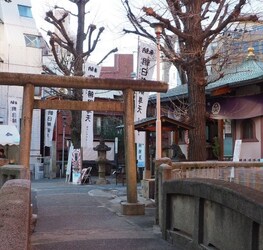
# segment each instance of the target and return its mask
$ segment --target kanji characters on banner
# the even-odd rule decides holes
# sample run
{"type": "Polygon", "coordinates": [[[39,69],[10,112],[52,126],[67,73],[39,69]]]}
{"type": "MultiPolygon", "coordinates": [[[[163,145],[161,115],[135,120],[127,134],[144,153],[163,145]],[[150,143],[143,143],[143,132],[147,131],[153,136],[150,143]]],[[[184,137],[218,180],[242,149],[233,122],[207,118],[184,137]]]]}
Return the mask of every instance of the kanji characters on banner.
{"type": "MultiPolygon", "coordinates": [[[[81,136],[81,146],[84,147],[93,148],[93,111],[87,110],[86,111],[82,111],[82,115],[81,136]]],[[[92,77],[96,78],[100,76],[101,67],[97,65],[88,63],[86,63],[85,66],[85,77],[92,77]]],[[[83,101],[94,101],[95,97],[95,91],[90,89],[83,89],[83,101]]]]}
{"type": "MultiPolygon", "coordinates": [[[[151,80],[153,76],[154,68],[156,61],[156,46],[152,44],[145,43],[140,41],[139,43],[138,60],[138,79],[145,80],[151,80]]],[[[135,92],[135,112],[134,116],[136,121],[142,120],[142,119],[146,118],[146,114],[148,102],[149,92],[135,92]]],[[[137,144],[137,157],[138,167],[145,167],[145,132],[139,132],[135,131],[135,141],[137,144]]]]}
{"type": "Polygon", "coordinates": [[[57,115],[57,110],[45,110],[45,146],[50,147],[52,146],[53,133],[56,119],[57,115]]]}
{"type": "Polygon", "coordinates": [[[19,132],[20,128],[20,112],[21,104],[20,99],[19,99],[16,97],[8,97],[8,125],[15,125],[19,132]]]}
{"type": "MultiPolygon", "coordinates": [[[[155,45],[142,42],[139,43],[138,60],[138,79],[147,80],[151,80],[153,76],[154,68],[156,61],[156,47],[155,45]]],[[[149,93],[147,92],[136,92],[135,95],[135,121],[138,121],[142,119],[146,118],[146,112],[148,103],[148,99],[149,93]]],[[[145,142],[145,137],[144,132],[137,132],[135,135],[135,142],[138,143],[144,144],[145,142]]]]}

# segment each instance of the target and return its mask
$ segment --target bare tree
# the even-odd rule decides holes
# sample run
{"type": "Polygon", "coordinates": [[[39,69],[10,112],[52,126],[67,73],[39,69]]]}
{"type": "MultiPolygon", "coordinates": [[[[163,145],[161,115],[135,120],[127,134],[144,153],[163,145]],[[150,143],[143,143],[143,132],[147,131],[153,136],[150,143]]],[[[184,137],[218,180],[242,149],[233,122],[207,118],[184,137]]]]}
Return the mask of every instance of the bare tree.
{"type": "Polygon", "coordinates": [[[209,57],[207,52],[209,47],[222,31],[231,23],[245,21],[258,21],[257,15],[248,15],[242,14],[242,10],[249,1],[243,0],[197,0],[193,1],[189,0],[168,0],[160,2],[159,6],[142,7],[143,15],[136,16],[135,11],[131,6],[129,0],[124,0],[123,4],[127,12],[128,18],[132,25],[130,29],[124,28],[124,33],[132,33],[149,39],[155,42],[155,36],[148,28],[152,23],[161,22],[165,28],[162,34],[163,41],[165,45],[161,45],[161,49],[166,57],[178,70],[180,74],[182,83],[188,83],[188,90],[189,112],[191,123],[195,128],[189,131],[190,146],[189,147],[189,159],[194,161],[199,160],[206,160],[206,139],[205,135],[206,113],[205,87],[207,83],[207,71],[206,64],[213,59],[218,57],[218,54],[211,54],[209,57]],[[171,36],[177,37],[178,48],[175,48],[171,42],[171,36]],[[167,4],[164,9],[160,7],[162,2],[167,4]]]}
{"type": "MultiPolygon", "coordinates": [[[[67,76],[71,75],[78,76],[84,76],[84,63],[94,51],[104,30],[104,27],[97,28],[95,24],[89,24],[86,29],[85,22],[85,17],[88,12],[86,12],[86,6],[89,0],[68,0],[77,6],[77,13],[75,14],[63,7],[55,6],[55,10],[60,10],[61,14],[56,16],[52,11],[47,11],[45,20],[56,28],[54,32],[48,31],[47,33],[50,38],[49,42],[53,56],[58,67],[63,74],[67,76]],[[69,16],[77,18],[77,32],[76,37],[71,36],[67,27],[66,21],[69,16]],[[85,45],[86,50],[84,50],[84,44],[85,45]]],[[[72,141],[75,148],[81,148],[81,111],[72,111],[71,136],[72,141]]],[[[82,100],[82,90],[78,89],[71,90],[68,95],[64,95],[64,97],[76,100],[82,100]]],[[[53,72],[51,68],[44,67],[45,72],[52,74],[53,72]]],[[[118,48],[116,48],[107,53],[106,57],[112,53],[116,52],[118,48]]]]}

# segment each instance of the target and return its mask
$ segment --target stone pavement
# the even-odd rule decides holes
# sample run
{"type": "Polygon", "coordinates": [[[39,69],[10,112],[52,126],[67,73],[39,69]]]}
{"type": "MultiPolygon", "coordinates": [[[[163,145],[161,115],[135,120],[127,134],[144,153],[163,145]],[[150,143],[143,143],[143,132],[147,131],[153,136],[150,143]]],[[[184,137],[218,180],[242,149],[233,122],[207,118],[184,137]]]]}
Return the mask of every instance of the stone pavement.
{"type": "Polygon", "coordinates": [[[65,183],[65,179],[43,179],[36,181],[32,181],[32,190],[33,210],[38,216],[36,228],[31,238],[32,250],[53,249],[59,250],[90,249],[102,250],[105,249],[110,250],[149,249],[163,250],[178,249],[168,243],[161,238],[161,234],[158,227],[154,226],[155,206],[152,201],[142,198],[140,194],[142,192],[138,183],[138,200],[146,204],[145,215],[141,216],[123,216],[120,212],[120,202],[126,200],[126,187],[119,183],[116,185],[114,179],[110,180],[111,184],[105,185],[78,185],[70,183],[65,183]]]}

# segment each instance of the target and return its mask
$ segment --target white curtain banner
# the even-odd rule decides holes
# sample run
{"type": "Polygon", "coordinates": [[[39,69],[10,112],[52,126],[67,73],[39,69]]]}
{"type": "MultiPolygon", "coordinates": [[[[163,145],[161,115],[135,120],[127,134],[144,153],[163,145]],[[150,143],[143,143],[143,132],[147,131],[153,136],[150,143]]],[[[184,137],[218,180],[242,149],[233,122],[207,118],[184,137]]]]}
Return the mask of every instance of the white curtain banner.
{"type": "Polygon", "coordinates": [[[68,159],[67,164],[66,175],[70,176],[72,167],[72,157],[73,149],[74,151],[73,145],[70,145],[69,151],[68,154],[68,159]]]}
{"type": "MultiPolygon", "coordinates": [[[[154,71],[154,67],[156,63],[156,47],[154,44],[150,44],[143,42],[139,41],[138,56],[138,79],[145,80],[152,80],[154,71]]],[[[136,121],[146,118],[146,114],[148,102],[149,93],[147,92],[135,92],[135,112],[134,116],[136,121]]],[[[145,144],[145,133],[143,132],[136,132],[135,135],[135,141],[136,143],[145,144]]]]}
{"type": "MultiPolygon", "coordinates": [[[[93,147],[93,111],[82,111],[82,116],[81,137],[81,146],[84,147],[93,147]]],[[[101,67],[97,65],[89,63],[85,63],[85,73],[84,77],[95,78],[99,77],[100,75],[101,67]]],[[[90,89],[83,89],[83,101],[94,101],[95,97],[95,91],[90,89]]]]}
{"type": "Polygon", "coordinates": [[[8,97],[8,125],[15,125],[18,130],[19,132],[20,130],[20,108],[21,104],[20,99],[19,99],[16,97],[8,97]]]}
{"type": "Polygon", "coordinates": [[[45,146],[50,147],[52,146],[53,133],[56,119],[57,115],[57,110],[45,110],[45,146]]]}
{"type": "Polygon", "coordinates": [[[98,66],[98,65],[87,62],[85,64],[85,72],[84,76],[87,77],[94,78],[98,78],[100,75],[101,70],[101,66],[98,66]]]}

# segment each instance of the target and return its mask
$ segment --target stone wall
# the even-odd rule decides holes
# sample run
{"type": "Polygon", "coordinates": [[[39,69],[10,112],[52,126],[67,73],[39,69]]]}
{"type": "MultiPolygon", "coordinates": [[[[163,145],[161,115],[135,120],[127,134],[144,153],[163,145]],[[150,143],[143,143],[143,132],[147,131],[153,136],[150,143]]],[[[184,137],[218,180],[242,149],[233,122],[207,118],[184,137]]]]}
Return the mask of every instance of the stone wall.
{"type": "Polygon", "coordinates": [[[30,236],[31,232],[30,230],[31,214],[30,197],[31,191],[30,180],[14,179],[15,180],[10,180],[5,183],[0,190],[0,250],[10,250],[17,249],[26,250],[30,249],[30,236]]]}

